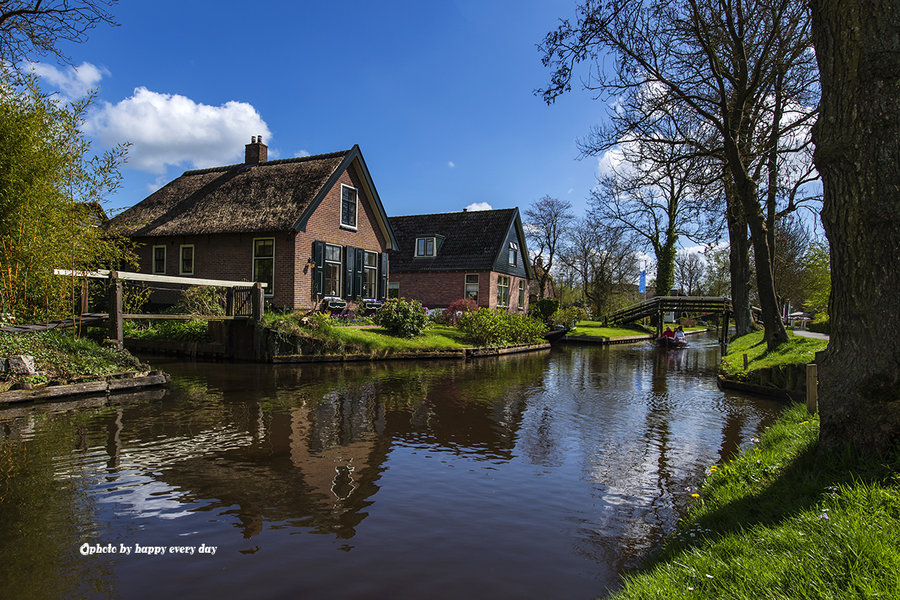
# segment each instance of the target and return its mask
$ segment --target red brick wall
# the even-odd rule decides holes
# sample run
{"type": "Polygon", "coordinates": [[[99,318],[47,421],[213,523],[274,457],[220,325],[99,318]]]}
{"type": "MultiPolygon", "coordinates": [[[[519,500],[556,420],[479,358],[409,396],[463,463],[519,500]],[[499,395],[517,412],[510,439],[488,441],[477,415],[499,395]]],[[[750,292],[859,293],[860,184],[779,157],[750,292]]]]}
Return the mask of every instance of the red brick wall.
{"type": "Polygon", "coordinates": [[[298,232],[294,249],[297,272],[292,305],[297,308],[312,308],[316,302],[313,291],[313,265],[307,263],[313,252],[313,242],[319,239],[331,244],[361,248],[370,251],[380,253],[386,249],[386,241],[378,225],[366,189],[352,164],[351,167],[340,176],[339,180],[327,194],[308,221],[305,232],[298,232]],[[357,211],[357,227],[355,231],[341,227],[341,183],[357,189],[358,204],[357,211]]]}
{"type": "MultiPolygon", "coordinates": [[[[427,308],[446,308],[451,303],[464,297],[466,275],[479,274],[479,284],[478,305],[496,309],[497,303],[497,284],[498,272],[460,272],[406,273],[391,273],[390,282],[399,284],[399,295],[404,298],[420,300],[427,308]]],[[[518,282],[524,279],[510,276],[510,311],[527,312],[528,302],[528,288],[526,280],[525,301],[523,308],[518,306],[518,282]]]]}

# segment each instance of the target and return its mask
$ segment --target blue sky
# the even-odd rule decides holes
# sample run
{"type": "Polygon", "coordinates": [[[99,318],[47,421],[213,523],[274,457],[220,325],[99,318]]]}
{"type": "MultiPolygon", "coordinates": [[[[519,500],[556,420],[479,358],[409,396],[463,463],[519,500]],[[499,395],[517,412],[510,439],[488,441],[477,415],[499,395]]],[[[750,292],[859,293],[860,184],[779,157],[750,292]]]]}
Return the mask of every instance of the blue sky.
{"type": "Polygon", "coordinates": [[[583,91],[572,92],[549,107],[532,93],[549,79],[536,46],[559,19],[574,14],[574,1],[527,0],[423,2],[177,2],[158,0],[151,2],[123,2],[112,9],[120,26],[95,28],[86,43],[62,46],[78,69],[38,64],[45,88],[73,97],[88,86],[98,88],[98,99],[86,128],[97,151],[126,140],[132,143],[121,189],[107,205],[113,209],[131,206],[187,169],[239,163],[251,135],[263,135],[271,159],[332,152],[359,144],[389,215],[456,211],[481,202],[495,208],[526,207],[545,194],[571,201],[581,214],[598,167],[596,158],[579,159],[575,141],[601,120],[607,108],[583,91]]]}

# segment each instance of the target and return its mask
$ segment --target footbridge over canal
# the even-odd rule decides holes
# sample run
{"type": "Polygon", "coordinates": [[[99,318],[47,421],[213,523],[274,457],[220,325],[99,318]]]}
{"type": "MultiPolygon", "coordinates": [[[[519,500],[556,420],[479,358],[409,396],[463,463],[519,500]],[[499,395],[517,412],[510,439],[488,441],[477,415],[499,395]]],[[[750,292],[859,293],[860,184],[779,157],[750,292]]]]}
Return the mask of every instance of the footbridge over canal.
{"type": "Polygon", "coordinates": [[[662,334],[663,315],[667,312],[686,312],[704,314],[716,314],[720,319],[720,341],[725,341],[727,334],[727,326],[732,310],[731,300],[727,297],[679,296],[657,296],[630,306],[608,315],[608,322],[614,325],[633,323],[647,317],[655,318],[657,325],[656,336],[662,334]]]}

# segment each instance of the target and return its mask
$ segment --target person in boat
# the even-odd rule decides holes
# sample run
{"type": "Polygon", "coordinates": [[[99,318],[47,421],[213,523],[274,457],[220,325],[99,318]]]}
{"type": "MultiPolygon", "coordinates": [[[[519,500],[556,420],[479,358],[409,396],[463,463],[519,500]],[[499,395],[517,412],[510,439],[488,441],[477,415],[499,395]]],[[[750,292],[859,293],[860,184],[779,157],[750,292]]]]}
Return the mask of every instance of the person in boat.
{"type": "Polygon", "coordinates": [[[674,340],[679,341],[684,341],[685,339],[685,334],[683,330],[682,326],[679,325],[674,332],[673,337],[674,340]]]}
{"type": "Polygon", "coordinates": [[[674,333],[671,329],[670,327],[666,327],[666,328],[662,335],[663,338],[667,338],[671,339],[674,338],[674,333]]]}

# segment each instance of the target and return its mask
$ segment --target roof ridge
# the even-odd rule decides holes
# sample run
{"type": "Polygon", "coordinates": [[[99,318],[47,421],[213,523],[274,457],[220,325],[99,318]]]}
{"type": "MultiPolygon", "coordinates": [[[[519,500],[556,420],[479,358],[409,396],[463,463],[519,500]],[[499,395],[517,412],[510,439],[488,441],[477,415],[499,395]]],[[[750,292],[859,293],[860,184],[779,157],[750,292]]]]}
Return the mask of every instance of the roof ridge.
{"type": "Polygon", "coordinates": [[[200,169],[188,170],[182,173],[182,176],[204,174],[216,172],[226,172],[233,169],[244,168],[248,168],[258,166],[267,166],[281,164],[296,163],[334,158],[345,155],[352,149],[346,149],[344,150],[328,153],[306,156],[283,159],[279,159],[252,164],[243,163],[200,169]]]}
{"type": "Polygon", "coordinates": [[[462,211],[452,211],[437,213],[416,214],[408,215],[397,215],[390,217],[390,219],[401,218],[424,217],[447,215],[455,215],[483,213],[487,213],[507,211],[513,211],[517,208],[497,208],[499,209],[462,211]]]}

